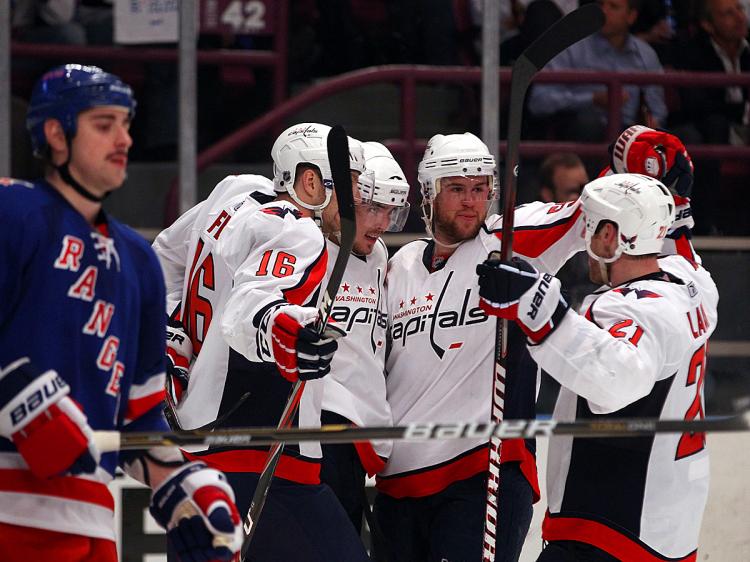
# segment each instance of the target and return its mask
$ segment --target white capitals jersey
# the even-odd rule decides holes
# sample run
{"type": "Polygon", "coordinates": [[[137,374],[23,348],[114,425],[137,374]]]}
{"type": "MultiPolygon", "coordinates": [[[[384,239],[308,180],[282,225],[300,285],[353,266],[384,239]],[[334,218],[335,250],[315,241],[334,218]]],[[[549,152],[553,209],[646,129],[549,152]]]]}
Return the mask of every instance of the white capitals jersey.
{"type": "MultiPolygon", "coordinates": [[[[245,175],[241,180],[228,178],[217,186],[207,200],[160,235],[153,246],[164,262],[171,255],[179,255],[180,240],[187,233],[180,318],[194,348],[188,387],[177,409],[178,419],[185,429],[201,427],[227,414],[247,394],[244,402],[220,426],[277,426],[292,385],[278,373],[268,343],[261,333],[261,320],[268,309],[286,302],[306,306],[317,306],[327,263],[327,252],[322,234],[312,219],[302,217],[294,205],[285,201],[260,202],[268,197],[269,179],[245,175]]],[[[267,456],[263,447],[239,448],[222,447],[188,455],[221,470],[233,472],[260,472],[267,456]]],[[[277,473],[280,477],[304,483],[319,482],[320,445],[315,442],[285,448],[277,473]]],[[[319,427],[323,381],[309,381],[306,385],[294,425],[319,427]]],[[[175,266],[164,268],[167,273],[180,270],[175,266]]],[[[173,289],[175,281],[168,279],[167,284],[173,289]]]]}
{"type": "MultiPolygon", "coordinates": [[[[583,317],[570,310],[558,327],[540,346],[529,347],[534,360],[562,384],[553,417],[562,420],[638,417],[691,420],[705,417],[703,389],[707,356],[707,342],[717,323],[718,291],[708,272],[696,263],[677,255],[658,259],[662,272],[644,276],[611,289],[603,288],[586,298],[582,306],[583,317]]],[[[548,465],[549,510],[542,529],[544,540],[573,540],[595,545],[620,560],[696,560],[699,532],[709,486],[709,462],[704,433],[660,434],[639,437],[586,439],[567,437],[550,438],[548,465]]]]}
{"type": "MultiPolygon", "coordinates": [[[[386,343],[385,280],[388,256],[384,243],[380,239],[369,256],[350,255],[331,313],[331,319],[346,332],[346,337],[338,340],[338,349],[333,357],[330,374],[323,378],[324,384],[323,409],[340,415],[358,426],[388,426],[392,424],[390,408],[386,398],[386,385],[384,371],[386,343]]],[[[370,476],[382,470],[391,449],[391,441],[374,441],[370,443],[355,443],[356,448],[363,466],[370,476]]],[[[329,257],[328,270],[330,274],[339,252],[339,246],[327,240],[329,257]]]]}
{"type": "MultiPolygon", "coordinates": [[[[388,398],[395,426],[415,422],[490,422],[496,321],[487,317],[479,307],[477,265],[487,259],[489,252],[500,249],[502,218],[493,214],[487,219],[476,237],[461,244],[439,270],[430,271],[434,241],[418,240],[403,247],[390,261],[387,279],[387,306],[392,347],[386,362],[388,398]]],[[[418,497],[437,493],[452,483],[488,470],[488,440],[480,439],[418,441],[396,441],[385,470],[378,476],[378,490],[394,497],[418,497]]],[[[577,203],[561,204],[534,203],[518,207],[515,213],[513,253],[523,256],[544,272],[556,272],[570,256],[583,248],[581,213],[577,203]]],[[[533,417],[537,374],[533,371],[529,376],[508,377],[505,417],[533,417]],[[510,384],[527,385],[520,403],[512,404],[510,384]]],[[[538,494],[534,457],[521,440],[503,442],[503,461],[521,461],[521,469],[538,494]]]]}

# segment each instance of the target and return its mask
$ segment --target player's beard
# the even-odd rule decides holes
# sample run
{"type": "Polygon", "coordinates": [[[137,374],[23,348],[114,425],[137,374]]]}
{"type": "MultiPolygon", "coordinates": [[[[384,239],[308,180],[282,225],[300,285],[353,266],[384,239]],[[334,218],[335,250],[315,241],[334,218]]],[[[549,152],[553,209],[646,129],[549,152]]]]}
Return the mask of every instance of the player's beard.
{"type": "Polygon", "coordinates": [[[436,205],[434,222],[435,224],[434,232],[441,241],[450,244],[472,239],[477,236],[482,224],[486,217],[487,212],[486,208],[478,211],[474,222],[470,224],[462,224],[453,217],[449,217],[447,212],[442,211],[439,205],[436,205]]]}

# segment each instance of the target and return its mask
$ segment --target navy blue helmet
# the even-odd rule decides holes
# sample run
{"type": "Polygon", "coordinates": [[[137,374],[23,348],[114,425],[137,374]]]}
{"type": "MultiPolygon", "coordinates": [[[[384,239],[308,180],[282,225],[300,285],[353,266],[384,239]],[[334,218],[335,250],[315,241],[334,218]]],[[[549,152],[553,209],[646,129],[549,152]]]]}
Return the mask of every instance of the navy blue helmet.
{"type": "Polygon", "coordinates": [[[34,153],[38,156],[42,156],[47,145],[44,130],[44,122],[48,119],[57,119],[61,124],[67,138],[71,140],[76,133],[77,116],[81,111],[98,106],[123,106],[129,111],[131,119],[135,112],[136,103],[131,88],[114,75],[103,71],[100,67],[75,64],[67,64],[55,68],[45,73],[35,85],[27,112],[26,125],[30,133],[34,153]]]}

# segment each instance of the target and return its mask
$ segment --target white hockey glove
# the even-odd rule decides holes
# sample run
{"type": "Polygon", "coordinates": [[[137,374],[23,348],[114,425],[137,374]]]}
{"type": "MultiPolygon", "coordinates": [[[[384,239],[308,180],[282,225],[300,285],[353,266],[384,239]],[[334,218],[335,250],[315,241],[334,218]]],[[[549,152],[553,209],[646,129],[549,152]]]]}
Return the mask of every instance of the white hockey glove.
{"type": "Polygon", "coordinates": [[[158,523],[166,529],[168,541],[181,562],[212,560],[231,560],[241,547],[243,535],[240,517],[234,502],[234,494],[223,473],[207,467],[203,462],[193,462],[179,468],[153,491],[150,512],[158,523]]]}
{"type": "Polygon", "coordinates": [[[28,358],[21,358],[0,371],[0,436],[11,439],[33,474],[40,479],[67,473],[91,473],[95,471],[101,455],[93,443],[93,434],[86,417],[72,399],[68,397],[70,388],[57,372],[50,370],[43,372],[35,368],[28,358]]]}
{"type": "Polygon", "coordinates": [[[489,259],[477,266],[476,271],[479,276],[479,284],[480,306],[487,314],[515,321],[533,344],[540,344],[559,325],[570,306],[561,294],[561,282],[555,277],[548,274],[540,274],[534,267],[520,258],[515,257],[510,261],[501,261],[497,259],[489,259]]]}

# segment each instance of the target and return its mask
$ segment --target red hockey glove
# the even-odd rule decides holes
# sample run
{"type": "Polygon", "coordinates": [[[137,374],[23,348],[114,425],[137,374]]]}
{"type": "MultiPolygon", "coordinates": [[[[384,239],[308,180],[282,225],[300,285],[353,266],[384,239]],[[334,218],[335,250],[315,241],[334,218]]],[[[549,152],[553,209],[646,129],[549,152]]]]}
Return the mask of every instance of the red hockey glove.
{"type": "Polygon", "coordinates": [[[167,326],[167,347],[166,351],[167,357],[167,364],[166,375],[171,378],[172,398],[175,403],[179,403],[183,394],[187,389],[189,380],[189,367],[192,356],[192,343],[185,331],[179,323],[170,322],[167,326]]]}
{"type": "MultiPolygon", "coordinates": [[[[674,193],[681,198],[689,198],[693,182],[693,166],[692,161],[685,147],[678,137],[664,131],[659,131],[640,125],[634,125],[625,130],[609,148],[612,171],[616,173],[636,173],[650,176],[660,180],[674,193]]],[[[676,204],[681,204],[676,197],[676,204]]]]}
{"type": "Polygon", "coordinates": [[[68,395],[71,387],[53,370],[42,372],[32,366],[28,358],[21,358],[0,371],[0,435],[11,439],[35,476],[41,478],[66,473],[93,473],[99,463],[100,455],[93,442],[93,434],[85,416],[68,395]]]}
{"type": "Polygon", "coordinates": [[[272,320],[272,340],[273,354],[280,373],[291,382],[320,378],[330,373],[330,364],[338,346],[337,339],[346,334],[329,323],[322,335],[318,333],[311,322],[306,322],[312,310],[316,312],[313,318],[317,318],[317,309],[289,306],[277,310],[272,320]]]}
{"type": "Polygon", "coordinates": [[[179,468],[154,490],[150,507],[150,512],[156,521],[165,528],[170,545],[182,562],[212,560],[231,560],[241,548],[243,535],[240,517],[234,502],[234,494],[223,473],[207,467],[203,462],[193,462],[179,468]]]}
{"type": "Polygon", "coordinates": [[[561,294],[561,284],[557,278],[548,274],[541,275],[528,262],[516,257],[509,261],[490,258],[475,268],[479,278],[480,307],[488,314],[515,321],[533,344],[541,343],[562,321],[569,306],[561,294]]]}

